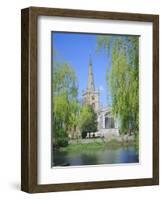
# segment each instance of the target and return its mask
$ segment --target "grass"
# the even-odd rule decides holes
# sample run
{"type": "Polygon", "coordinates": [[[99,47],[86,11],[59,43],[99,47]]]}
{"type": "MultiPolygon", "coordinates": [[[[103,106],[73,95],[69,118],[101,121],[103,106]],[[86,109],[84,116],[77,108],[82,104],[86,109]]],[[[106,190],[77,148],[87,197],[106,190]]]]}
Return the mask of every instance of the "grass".
{"type": "Polygon", "coordinates": [[[66,147],[64,147],[60,148],[60,151],[66,151],[74,153],[77,152],[94,151],[109,149],[115,149],[115,150],[121,147],[125,147],[127,148],[128,146],[135,145],[135,142],[119,142],[115,140],[112,140],[108,142],[100,142],[86,143],[70,144],[66,147]]]}

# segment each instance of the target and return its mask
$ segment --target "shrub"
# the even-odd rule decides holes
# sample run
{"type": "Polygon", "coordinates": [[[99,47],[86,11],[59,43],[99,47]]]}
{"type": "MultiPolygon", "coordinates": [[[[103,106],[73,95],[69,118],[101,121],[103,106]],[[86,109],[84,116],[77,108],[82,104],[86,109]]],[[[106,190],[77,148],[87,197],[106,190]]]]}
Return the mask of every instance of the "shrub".
{"type": "Polygon", "coordinates": [[[86,138],[87,134],[88,133],[83,131],[82,134],[82,139],[86,138]]]}
{"type": "Polygon", "coordinates": [[[68,136],[66,132],[62,129],[61,129],[59,130],[58,130],[56,134],[55,141],[56,146],[60,147],[64,147],[68,145],[68,136]]]}

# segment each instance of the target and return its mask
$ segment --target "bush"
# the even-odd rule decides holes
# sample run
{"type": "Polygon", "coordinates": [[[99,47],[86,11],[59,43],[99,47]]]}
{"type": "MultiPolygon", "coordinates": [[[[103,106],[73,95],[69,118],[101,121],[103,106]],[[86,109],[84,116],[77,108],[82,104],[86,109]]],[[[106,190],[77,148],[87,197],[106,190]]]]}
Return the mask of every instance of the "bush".
{"type": "Polygon", "coordinates": [[[56,143],[55,141],[56,145],[56,146],[60,147],[64,147],[68,145],[68,136],[66,132],[62,129],[58,130],[56,134],[55,139],[56,143]]]}
{"type": "Polygon", "coordinates": [[[86,138],[87,134],[88,133],[83,131],[82,134],[82,139],[86,138]]]}
{"type": "Polygon", "coordinates": [[[63,138],[65,137],[61,138],[57,138],[57,146],[62,147],[66,147],[68,144],[68,138],[63,138]]]}

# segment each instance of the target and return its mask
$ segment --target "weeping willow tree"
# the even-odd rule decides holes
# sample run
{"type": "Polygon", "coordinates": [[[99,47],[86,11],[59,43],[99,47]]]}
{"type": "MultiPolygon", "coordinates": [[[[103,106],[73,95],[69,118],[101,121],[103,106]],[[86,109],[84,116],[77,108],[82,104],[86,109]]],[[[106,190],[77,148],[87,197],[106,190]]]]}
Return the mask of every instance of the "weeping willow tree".
{"type": "Polygon", "coordinates": [[[70,65],[66,63],[62,63],[64,64],[58,64],[54,67],[53,80],[53,132],[56,146],[66,146],[68,143],[68,137],[70,133],[76,134],[75,133],[76,129],[78,121],[77,121],[79,109],[79,104],[77,100],[78,89],[77,84],[77,80],[76,75],[74,71],[70,65]]]}
{"type": "Polygon", "coordinates": [[[105,51],[111,59],[111,67],[109,72],[106,72],[106,78],[108,89],[111,94],[112,104],[112,112],[115,117],[119,119],[120,129],[120,133],[123,134],[134,133],[138,133],[139,125],[139,37],[137,36],[98,36],[97,40],[98,42],[98,50],[104,49],[105,51]]]}

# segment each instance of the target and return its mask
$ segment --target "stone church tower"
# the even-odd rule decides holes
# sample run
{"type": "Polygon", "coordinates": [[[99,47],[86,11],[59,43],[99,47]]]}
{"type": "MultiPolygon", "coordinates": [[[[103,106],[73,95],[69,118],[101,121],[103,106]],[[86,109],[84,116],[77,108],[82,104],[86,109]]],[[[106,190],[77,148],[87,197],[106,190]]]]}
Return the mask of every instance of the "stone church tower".
{"type": "Polygon", "coordinates": [[[91,105],[96,113],[97,112],[98,112],[100,108],[99,103],[99,91],[95,90],[94,79],[93,73],[93,69],[91,57],[89,59],[88,79],[87,88],[85,92],[84,90],[83,97],[83,104],[86,105],[91,105]]]}

